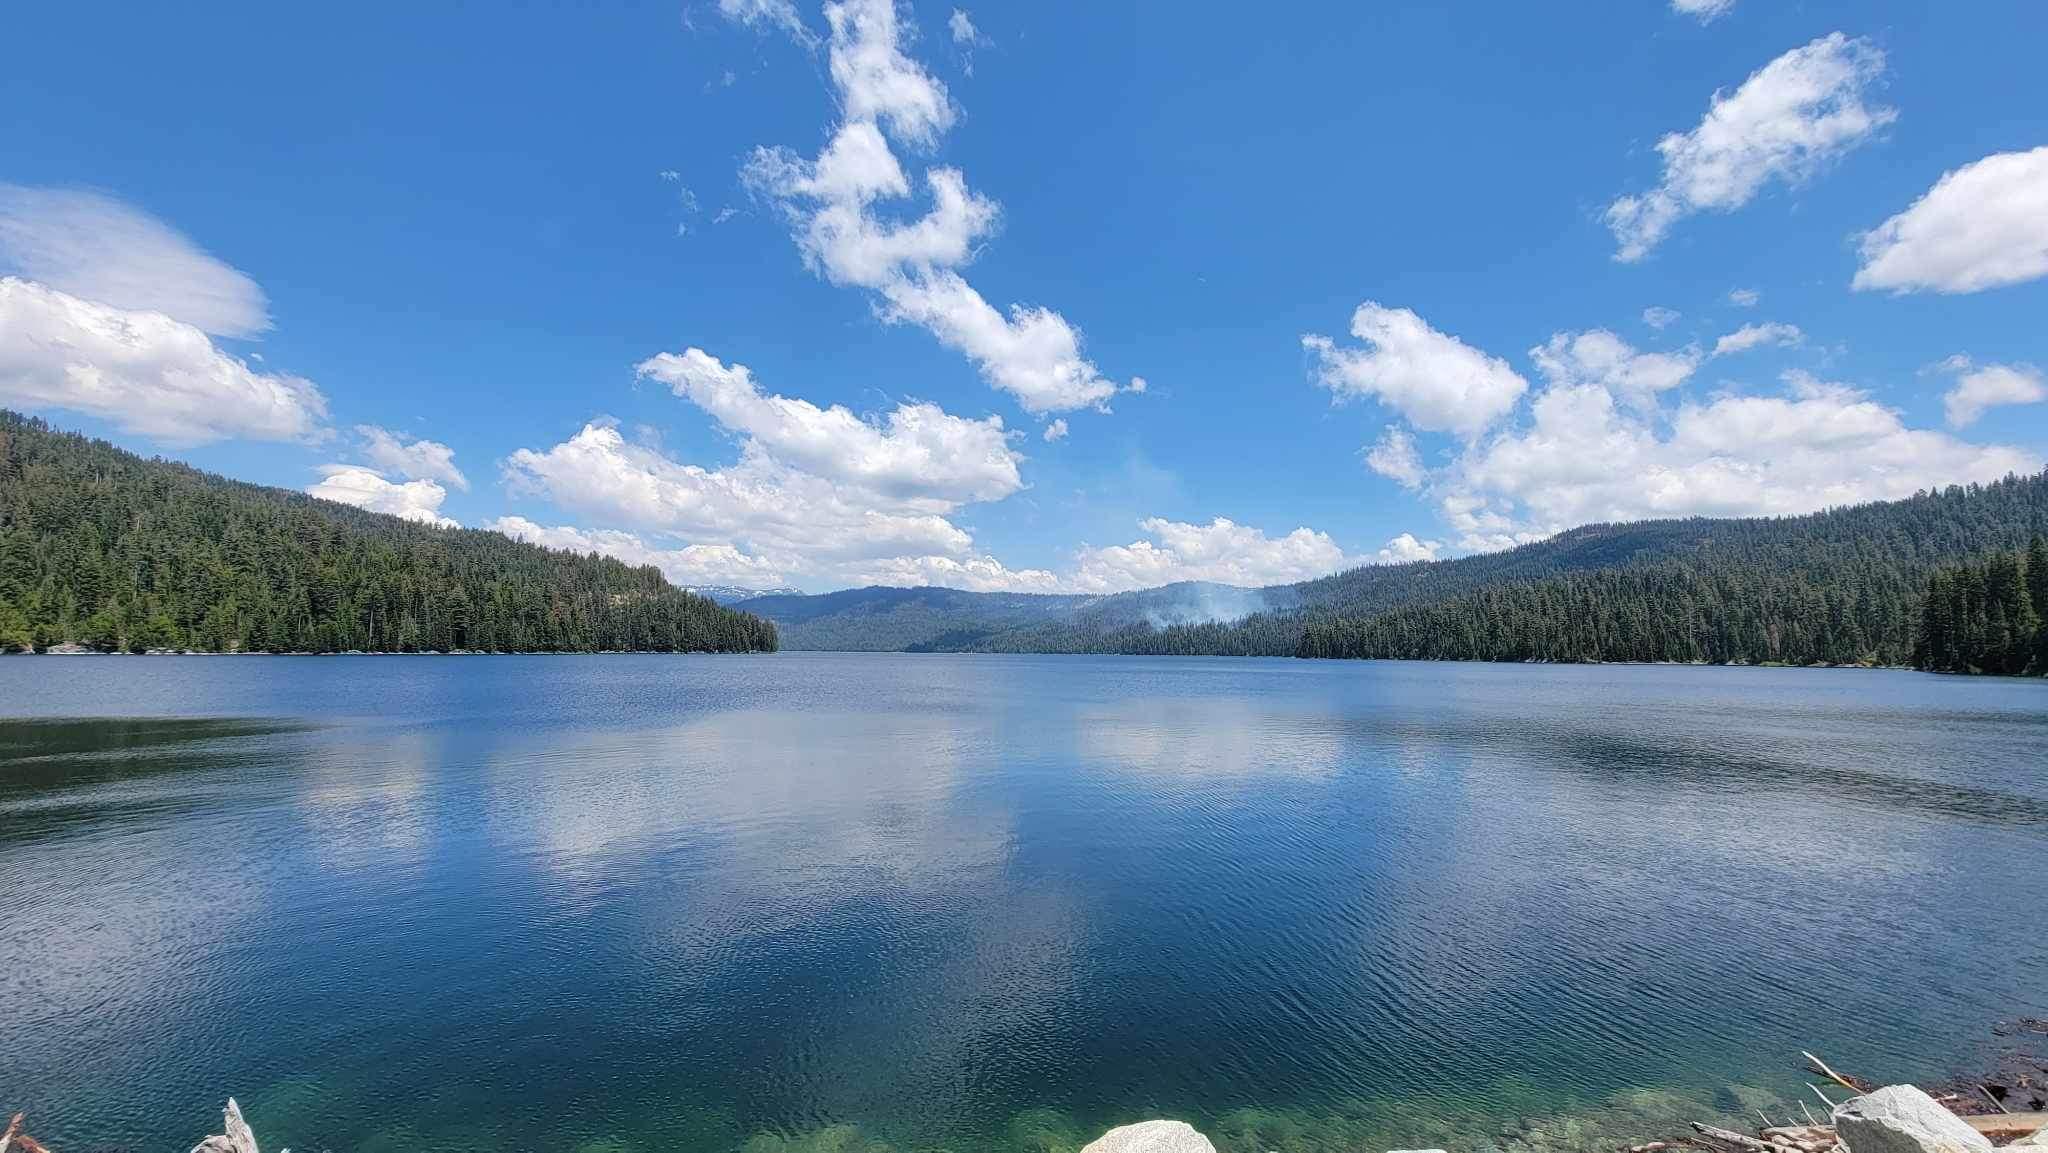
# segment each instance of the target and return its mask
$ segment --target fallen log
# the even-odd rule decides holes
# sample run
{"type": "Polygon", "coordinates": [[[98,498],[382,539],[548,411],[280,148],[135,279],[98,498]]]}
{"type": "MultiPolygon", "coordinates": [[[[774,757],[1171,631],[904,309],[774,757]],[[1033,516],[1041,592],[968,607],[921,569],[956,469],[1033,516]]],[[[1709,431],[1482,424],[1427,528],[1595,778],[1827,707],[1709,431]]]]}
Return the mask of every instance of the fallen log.
{"type": "Polygon", "coordinates": [[[2017,1138],[2048,1128],[2048,1112],[2030,1112],[2026,1113],[2005,1113],[1962,1116],[1961,1120],[1981,1134],[1995,1138],[2017,1138]]]}
{"type": "Polygon", "coordinates": [[[1692,1122],[1691,1127],[1701,1135],[1715,1141],[1754,1153],[1804,1153],[1791,1146],[1781,1145],[1699,1122],[1692,1122]]]}

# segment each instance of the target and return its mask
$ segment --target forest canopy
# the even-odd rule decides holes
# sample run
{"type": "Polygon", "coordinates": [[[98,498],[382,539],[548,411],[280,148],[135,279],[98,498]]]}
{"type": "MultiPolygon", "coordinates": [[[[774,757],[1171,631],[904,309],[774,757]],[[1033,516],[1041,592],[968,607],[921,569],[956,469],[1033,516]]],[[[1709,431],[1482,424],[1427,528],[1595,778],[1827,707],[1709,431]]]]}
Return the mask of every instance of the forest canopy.
{"type": "Polygon", "coordinates": [[[214,652],[471,651],[763,651],[777,647],[774,624],[672,587],[657,569],[519,543],[493,531],[434,527],[273,488],[227,480],[177,463],[143,458],[100,441],[54,430],[43,421],[0,410],[0,650],[74,643],[105,651],[194,650],[214,652]]]}

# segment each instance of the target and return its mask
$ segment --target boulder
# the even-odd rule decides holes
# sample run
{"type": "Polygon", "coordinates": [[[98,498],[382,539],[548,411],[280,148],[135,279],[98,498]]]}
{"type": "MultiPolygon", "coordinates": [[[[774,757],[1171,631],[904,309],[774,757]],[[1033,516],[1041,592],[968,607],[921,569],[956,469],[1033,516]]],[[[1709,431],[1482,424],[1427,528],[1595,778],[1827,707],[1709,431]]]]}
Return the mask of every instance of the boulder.
{"type": "Polygon", "coordinates": [[[2048,1149],[2048,1128],[2043,1128],[2010,1144],[2007,1148],[2038,1149],[2048,1149]]]}
{"type": "Polygon", "coordinates": [[[1841,1103],[1833,1110],[1833,1120],[1839,1139],[1850,1153],[1990,1153],[1992,1146],[1988,1139],[1921,1090],[1911,1085],[1891,1085],[1841,1103]]]}
{"type": "Polygon", "coordinates": [[[1082,1153],[1217,1153],[1209,1140],[1185,1122],[1169,1120],[1152,1120],[1141,1123],[1114,1128],[1083,1148],[1082,1153]]]}

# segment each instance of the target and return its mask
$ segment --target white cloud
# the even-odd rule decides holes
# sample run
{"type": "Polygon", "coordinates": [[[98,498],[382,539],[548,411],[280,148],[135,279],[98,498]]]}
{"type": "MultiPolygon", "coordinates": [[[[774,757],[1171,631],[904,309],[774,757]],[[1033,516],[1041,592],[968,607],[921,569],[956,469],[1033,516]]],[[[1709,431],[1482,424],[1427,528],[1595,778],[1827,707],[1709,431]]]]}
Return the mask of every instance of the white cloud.
{"type": "Polygon", "coordinates": [[[319,434],[327,413],[325,398],[311,382],[295,376],[255,372],[243,361],[220,351],[202,330],[158,312],[126,310],[80,298],[47,286],[10,277],[0,279],[0,400],[25,408],[62,408],[107,420],[123,430],[174,444],[195,444],[231,437],[283,441],[313,439],[319,434]]]}
{"type": "Polygon", "coordinates": [[[1081,549],[1074,572],[1064,583],[1074,592],[1106,593],[1153,587],[1178,581],[1199,580],[1252,587],[1311,579],[1363,562],[1347,555],[1327,534],[1303,527],[1277,538],[1268,538],[1263,530],[1218,517],[1205,526],[1153,517],[1139,525],[1151,539],[1125,545],[1081,549]]]}
{"type": "Polygon", "coordinates": [[[1042,439],[1048,443],[1056,442],[1067,437],[1069,433],[1069,424],[1064,418],[1059,418],[1048,423],[1043,430],[1042,439]]]}
{"type": "Polygon", "coordinates": [[[1009,435],[999,415],[977,421],[953,416],[931,403],[900,403],[883,422],[869,423],[838,404],[822,409],[806,400],[761,393],[746,365],[726,365],[696,347],[679,354],[660,354],[638,365],[638,374],[666,383],[677,396],[698,405],[727,428],[744,435],[777,460],[808,473],[868,489],[891,498],[924,498],[950,504],[998,500],[1022,488],[1018,465],[1022,458],[1009,448],[1009,435]]]}
{"type": "Polygon", "coordinates": [[[955,8],[950,16],[948,24],[953,42],[960,45],[973,45],[979,41],[979,32],[966,10],[955,8]]]}
{"type": "Polygon", "coordinates": [[[1690,346],[1675,353],[1639,352],[1608,329],[1596,329],[1578,333],[1557,333],[1545,345],[1530,349],[1530,356],[1552,387],[1592,384],[1610,391],[1635,406],[1653,405],[1658,394],[1683,384],[1697,368],[1701,358],[1698,349],[1690,346]]]}
{"type": "Polygon", "coordinates": [[[1679,319],[1681,315],[1678,311],[1660,306],[1652,306],[1643,310],[1642,317],[1643,322],[1653,329],[1660,331],[1679,319]]]}
{"type": "Polygon", "coordinates": [[[1435,560],[1443,546],[1442,542],[1434,540],[1420,540],[1411,533],[1404,532],[1389,540],[1376,554],[1376,560],[1382,564],[1396,564],[1435,560]]]}
{"type": "Polygon", "coordinates": [[[88,190],[30,188],[0,182],[0,272],[11,271],[69,295],[123,311],[159,313],[214,336],[251,337],[271,327],[265,295],[252,279],[206,252],[163,222],[109,197],[88,190]]]}
{"type": "Polygon", "coordinates": [[[1955,375],[1956,383],[1943,397],[1946,420],[1951,427],[1961,428],[1973,423],[1992,407],[2038,403],[2048,399],[2048,382],[2041,370],[2030,364],[1991,364],[1976,366],[1967,356],[1957,355],[1942,363],[1942,369],[1955,375]]]}
{"type": "Polygon", "coordinates": [[[1670,6],[1674,12],[1696,18],[1702,24],[1707,24],[1731,11],[1735,5],[1736,0],[1670,0],[1670,6]]]}
{"type": "Polygon", "coordinates": [[[1798,327],[1787,323],[1768,322],[1743,325],[1735,331],[1722,336],[1716,341],[1712,355],[1716,357],[1734,354],[1766,346],[1786,347],[1800,345],[1805,337],[1798,327]]]}
{"type": "Polygon", "coordinates": [[[413,479],[441,481],[467,492],[469,485],[466,476],[455,466],[453,450],[445,444],[421,438],[408,442],[399,435],[374,425],[356,425],[355,432],[362,438],[364,455],[380,470],[413,479]]]}
{"type": "Polygon", "coordinates": [[[884,218],[880,205],[911,196],[912,184],[890,146],[888,136],[916,147],[933,145],[957,115],[944,86],[901,50],[906,35],[891,0],[850,0],[827,6],[830,70],[845,117],[818,158],[808,162],[786,148],[756,149],[742,172],[748,186],[783,207],[807,265],[834,283],[877,292],[884,320],[919,325],[975,362],[985,379],[1034,415],[1104,405],[1120,388],[1081,353],[1081,335],[1063,316],[1046,307],[1015,304],[1005,313],[987,302],[956,270],[972,260],[976,244],[992,233],[1000,216],[996,203],[971,191],[959,169],[935,166],[923,173],[932,208],[910,222],[884,218]]]}
{"type": "Polygon", "coordinates": [[[771,563],[726,544],[696,544],[673,548],[657,548],[631,532],[601,529],[592,530],[568,526],[546,527],[519,516],[503,516],[483,526],[517,540],[581,554],[594,553],[615,558],[633,566],[651,565],[659,568],[670,582],[682,586],[726,585],[756,589],[779,588],[787,583],[782,572],[771,563]]]}
{"type": "Polygon", "coordinates": [[[878,584],[902,587],[938,586],[984,592],[1060,592],[1063,586],[1060,578],[1051,571],[1042,569],[1011,569],[995,558],[987,555],[976,555],[960,558],[938,555],[887,558],[848,570],[848,584],[878,584]]]}
{"type": "Polygon", "coordinates": [[[792,0],[718,0],[718,8],[723,17],[751,28],[777,28],[789,34],[800,43],[809,46],[815,45],[816,37],[804,23],[792,0]]]}
{"type": "Polygon", "coordinates": [[[917,501],[892,501],[789,468],[750,442],[736,465],[714,470],[677,462],[648,447],[628,443],[613,425],[592,423],[569,440],[544,451],[519,449],[506,460],[507,481],[513,491],[543,494],[559,506],[609,524],[737,544],[795,570],[804,560],[864,559],[909,553],[965,554],[972,538],[941,515],[945,507],[917,501]]]}
{"type": "Polygon", "coordinates": [[[395,484],[373,470],[356,465],[332,464],[323,467],[323,479],[305,490],[309,495],[375,512],[389,514],[441,527],[457,527],[457,522],[441,515],[439,509],[446,496],[446,489],[431,480],[416,480],[395,484]]]}
{"type": "Polygon", "coordinates": [[[1426,470],[1422,462],[1413,436],[1400,426],[1390,425],[1384,428],[1379,439],[1367,452],[1367,465],[1376,473],[1394,480],[1405,488],[1416,489],[1426,477],[1426,470]]]}
{"type": "Polygon", "coordinates": [[[1607,208],[1606,219],[1619,244],[1616,260],[1639,261],[1661,242],[1679,219],[1703,211],[1729,212],[1748,204],[1771,180],[1797,186],[1838,157],[1864,143],[1897,117],[1893,108],[1865,103],[1865,92],[1884,74],[1885,54],[1869,42],[1834,33],[1782,55],[1756,72],[1732,93],[1716,92],[1701,123],[1690,132],[1666,135],[1656,147],[1664,162],[1661,183],[1648,194],[1620,197],[1607,208]]]}
{"type": "Polygon", "coordinates": [[[1754,307],[1760,302],[1761,294],[1758,290],[1738,288],[1730,290],[1727,294],[1726,298],[1729,303],[1737,307],[1748,308],[1754,307]]]}
{"type": "Polygon", "coordinates": [[[1312,334],[1302,337],[1303,346],[1318,356],[1318,380],[1338,398],[1372,396],[1405,416],[1414,426],[1431,431],[1451,431],[1470,439],[1511,410],[1528,385],[1504,360],[1489,356],[1431,327],[1410,309],[1390,309],[1370,300],[1359,307],[1352,318],[1351,333],[1368,344],[1364,349],[1340,348],[1327,337],[1312,334]]]}
{"type": "Polygon", "coordinates": [[[840,93],[848,121],[880,121],[899,139],[927,146],[952,125],[956,114],[945,87],[902,51],[904,37],[894,0],[848,0],[826,4],[825,11],[830,30],[829,72],[840,93]]]}
{"type": "Polygon", "coordinates": [[[1782,394],[1728,394],[1653,414],[1634,414],[1597,383],[1554,386],[1533,399],[1529,422],[1467,452],[1440,486],[1443,516],[1468,550],[1504,547],[1589,522],[1684,516],[1793,515],[1851,503],[1902,498],[1924,488],[2033,471],[2042,466],[2037,454],[2005,446],[1971,444],[1936,431],[1909,428],[1898,412],[1856,390],[1791,372],[1782,394]]]}
{"type": "Polygon", "coordinates": [[[2028,281],[2048,274],[2048,145],[2028,151],[1995,154],[1948,173],[1912,205],[1861,238],[1862,264],[1853,280],[1853,288],[1966,293],[2028,281]]]}

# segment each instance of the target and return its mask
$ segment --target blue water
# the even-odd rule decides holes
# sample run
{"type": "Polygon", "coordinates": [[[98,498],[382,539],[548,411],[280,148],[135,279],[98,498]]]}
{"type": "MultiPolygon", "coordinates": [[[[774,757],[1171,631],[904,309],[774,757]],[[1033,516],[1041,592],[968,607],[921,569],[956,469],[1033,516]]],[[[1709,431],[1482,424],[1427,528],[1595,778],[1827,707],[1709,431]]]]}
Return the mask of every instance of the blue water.
{"type": "Polygon", "coordinates": [[[1882,1080],[1958,1072],[1983,1059],[1995,1019],[2048,1012],[2048,684],[1849,670],[1474,666],[1192,659],[786,654],[756,657],[4,658],[0,670],[0,1109],[27,1109],[33,1132],[57,1149],[186,1149],[237,1095],[267,1149],[1071,1150],[1109,1125],[1161,1114],[1193,1120],[1228,1150],[1593,1147],[1703,1113],[1797,1115],[1799,1048],[1882,1080]]]}

